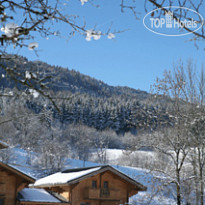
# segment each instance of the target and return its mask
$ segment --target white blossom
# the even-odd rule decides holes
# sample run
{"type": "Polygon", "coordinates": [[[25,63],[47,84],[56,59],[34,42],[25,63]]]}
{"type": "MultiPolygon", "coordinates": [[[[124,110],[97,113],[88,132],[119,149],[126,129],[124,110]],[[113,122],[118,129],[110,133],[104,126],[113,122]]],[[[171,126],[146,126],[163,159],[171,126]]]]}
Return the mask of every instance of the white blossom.
{"type": "Polygon", "coordinates": [[[30,43],[28,46],[28,49],[31,50],[33,50],[38,47],[38,43],[36,42],[32,42],[34,43],[30,43]]]}
{"type": "Polygon", "coordinates": [[[94,40],[99,40],[101,37],[101,32],[99,31],[100,32],[96,32],[93,36],[94,40]]]}
{"type": "Polygon", "coordinates": [[[6,75],[2,74],[2,78],[5,78],[5,76],[6,75]]]}
{"type": "Polygon", "coordinates": [[[29,71],[27,71],[25,72],[25,76],[27,79],[31,79],[31,75],[29,71]]]}
{"type": "Polygon", "coordinates": [[[111,39],[115,38],[115,35],[113,33],[109,33],[107,37],[109,38],[107,39],[111,39]]]}
{"type": "Polygon", "coordinates": [[[18,25],[14,23],[8,23],[6,26],[1,28],[1,31],[4,32],[7,37],[11,37],[16,34],[18,34],[18,28],[17,30],[18,26],[18,25]]]}
{"type": "Polygon", "coordinates": [[[88,0],[79,0],[81,1],[81,5],[85,5],[83,4],[89,1],[88,0]]]}
{"type": "Polygon", "coordinates": [[[87,30],[86,33],[86,39],[87,41],[91,41],[93,30],[87,30]]]}
{"type": "Polygon", "coordinates": [[[91,41],[91,37],[90,36],[86,36],[86,39],[87,41],[91,41]]]}
{"type": "Polygon", "coordinates": [[[101,37],[101,32],[99,31],[95,31],[91,29],[92,30],[87,30],[86,33],[86,39],[87,41],[91,41],[92,37],[94,40],[99,40],[101,37]]]}

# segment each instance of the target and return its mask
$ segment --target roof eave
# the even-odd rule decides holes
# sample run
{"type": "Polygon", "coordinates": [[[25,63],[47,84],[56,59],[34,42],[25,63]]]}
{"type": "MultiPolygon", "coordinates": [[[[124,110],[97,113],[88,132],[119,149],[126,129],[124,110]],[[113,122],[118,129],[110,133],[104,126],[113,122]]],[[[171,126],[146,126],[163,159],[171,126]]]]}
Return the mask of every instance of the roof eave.
{"type": "Polygon", "coordinates": [[[109,171],[108,170],[114,173],[125,180],[137,187],[138,190],[141,191],[146,191],[147,189],[147,187],[141,184],[128,176],[127,175],[112,167],[107,165],[108,166],[104,166],[100,169],[91,173],[85,175],[78,178],[65,183],[56,184],[52,184],[36,185],[38,186],[33,185],[34,188],[38,188],[53,187],[59,186],[59,187],[71,185],[76,183],[80,181],[89,177],[96,176],[94,175],[99,174],[105,171],[109,171]]]}
{"type": "Polygon", "coordinates": [[[34,183],[35,181],[36,180],[32,177],[18,170],[13,167],[12,167],[7,164],[2,163],[4,162],[0,162],[0,166],[4,168],[5,169],[9,170],[10,172],[15,173],[15,174],[20,176],[25,179],[31,183],[34,183]]]}

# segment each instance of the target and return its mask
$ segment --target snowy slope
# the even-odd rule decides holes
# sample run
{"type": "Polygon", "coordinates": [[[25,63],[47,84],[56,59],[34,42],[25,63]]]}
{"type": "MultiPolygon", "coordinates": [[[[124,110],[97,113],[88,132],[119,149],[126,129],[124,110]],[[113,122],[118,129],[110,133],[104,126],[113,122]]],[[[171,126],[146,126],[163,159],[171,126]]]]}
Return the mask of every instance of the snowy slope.
{"type": "MultiPolygon", "coordinates": [[[[105,152],[106,157],[106,161],[108,164],[117,165],[129,166],[133,166],[133,161],[137,161],[138,158],[138,161],[144,161],[148,162],[153,160],[155,157],[155,153],[152,151],[140,151],[142,150],[135,151],[129,152],[131,151],[127,151],[120,149],[106,149],[106,154],[105,152]],[[131,159],[133,160],[130,160],[131,159]]],[[[91,155],[90,156],[89,160],[94,162],[99,161],[99,159],[96,151],[93,151],[91,155]]]]}

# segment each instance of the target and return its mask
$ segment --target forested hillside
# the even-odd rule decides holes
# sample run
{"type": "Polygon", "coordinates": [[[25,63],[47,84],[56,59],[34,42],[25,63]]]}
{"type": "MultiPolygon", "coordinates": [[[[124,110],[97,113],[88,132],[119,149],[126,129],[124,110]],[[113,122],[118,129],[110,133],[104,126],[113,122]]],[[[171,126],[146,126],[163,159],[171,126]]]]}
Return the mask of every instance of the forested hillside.
{"type": "MultiPolygon", "coordinates": [[[[134,97],[140,100],[145,100],[149,95],[146,91],[137,90],[127,87],[114,86],[110,86],[101,81],[97,80],[86,75],[84,75],[77,71],[73,70],[68,70],[70,69],[50,65],[40,61],[28,61],[25,57],[19,56],[12,58],[12,55],[10,59],[3,64],[7,67],[15,69],[19,72],[24,73],[27,71],[34,73],[40,77],[49,77],[46,82],[51,90],[56,91],[69,91],[73,93],[79,92],[82,93],[91,94],[97,97],[109,97],[115,95],[117,96],[122,95],[129,97],[134,97]]],[[[12,88],[15,86],[14,80],[13,82],[5,78],[1,78],[1,86],[5,88],[7,87],[12,88]]],[[[6,74],[6,72],[1,69],[0,72],[2,74],[6,74]]]]}
{"type": "MultiPolygon", "coordinates": [[[[81,123],[99,130],[112,129],[118,133],[123,134],[130,131],[135,134],[138,129],[145,129],[145,125],[151,125],[152,129],[156,127],[156,116],[157,114],[155,110],[156,102],[154,102],[152,96],[146,92],[126,87],[114,86],[110,86],[100,81],[73,70],[56,66],[52,66],[40,61],[29,61],[24,57],[17,56],[19,58],[12,58],[8,61],[4,63],[5,67],[0,70],[1,76],[0,86],[1,86],[2,93],[14,92],[17,86],[21,93],[29,94],[30,92],[29,86],[23,86],[33,79],[28,79],[28,82],[22,82],[20,85],[21,80],[21,76],[36,76],[40,79],[44,79],[40,83],[39,88],[43,83],[43,88],[53,96],[53,100],[59,109],[53,108],[48,108],[53,110],[53,117],[63,123],[69,124],[74,123],[74,124],[81,123]],[[7,73],[11,69],[20,74],[18,80],[7,77],[7,73]]],[[[19,104],[23,105],[35,113],[41,113],[45,108],[45,98],[44,101],[40,95],[32,98],[25,97],[15,97],[15,101],[19,101],[19,104]]],[[[46,104],[53,107],[47,98],[46,104]]],[[[7,101],[13,101],[13,99],[7,99],[7,101]]],[[[38,87],[38,83],[34,85],[38,87]]],[[[166,113],[162,111],[161,113],[166,113]]]]}

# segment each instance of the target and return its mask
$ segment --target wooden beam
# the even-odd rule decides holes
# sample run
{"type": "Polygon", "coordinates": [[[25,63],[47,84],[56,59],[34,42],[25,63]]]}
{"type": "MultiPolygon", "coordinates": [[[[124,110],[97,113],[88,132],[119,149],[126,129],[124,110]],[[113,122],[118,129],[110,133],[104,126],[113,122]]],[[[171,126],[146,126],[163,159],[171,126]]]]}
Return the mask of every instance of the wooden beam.
{"type": "Polygon", "coordinates": [[[26,187],[28,183],[23,182],[23,183],[20,184],[17,188],[16,193],[20,192],[22,189],[26,187]]]}
{"type": "Polygon", "coordinates": [[[99,187],[101,190],[102,180],[102,173],[100,173],[100,180],[99,187]]]}
{"type": "Polygon", "coordinates": [[[129,201],[129,191],[127,186],[127,197],[126,201],[127,199],[126,203],[130,202],[129,201]]]}

